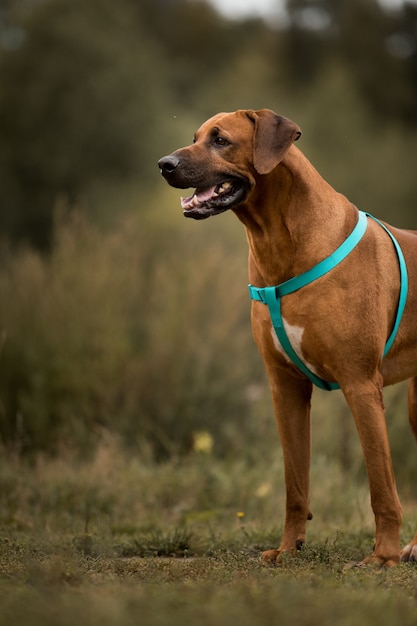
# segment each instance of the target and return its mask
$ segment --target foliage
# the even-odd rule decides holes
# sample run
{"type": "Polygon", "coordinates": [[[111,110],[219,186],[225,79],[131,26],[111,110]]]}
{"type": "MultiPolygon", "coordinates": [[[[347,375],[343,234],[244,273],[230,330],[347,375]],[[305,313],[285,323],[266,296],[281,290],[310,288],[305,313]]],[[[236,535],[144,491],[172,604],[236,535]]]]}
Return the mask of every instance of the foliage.
{"type": "Polygon", "coordinates": [[[4,52],[0,57],[0,77],[4,87],[0,101],[0,134],[3,145],[0,167],[0,227],[15,238],[28,238],[38,246],[45,247],[50,244],[52,210],[57,197],[64,195],[71,201],[93,194],[97,186],[107,188],[112,184],[124,184],[138,175],[144,185],[162,146],[155,138],[155,128],[160,123],[161,103],[168,100],[162,84],[155,91],[156,83],[149,61],[158,66],[158,45],[147,35],[145,27],[138,23],[129,2],[123,2],[123,8],[110,0],[93,0],[87,4],[81,0],[55,0],[40,3],[30,10],[27,17],[21,18],[22,44],[4,52]],[[155,142],[156,156],[150,160],[149,145],[155,142]]]}
{"type": "Polygon", "coordinates": [[[400,121],[407,127],[411,124],[415,125],[415,100],[417,95],[415,79],[417,63],[415,27],[417,18],[417,8],[409,2],[399,11],[387,11],[375,0],[294,0],[288,0],[287,4],[290,17],[290,25],[288,31],[288,45],[293,54],[288,56],[294,81],[300,88],[307,80],[311,85],[317,82],[328,59],[332,58],[340,68],[345,68],[348,72],[354,89],[366,106],[370,117],[385,125],[387,119],[400,121]]]}
{"type": "Polygon", "coordinates": [[[143,436],[151,441],[158,456],[186,451],[192,444],[192,433],[207,427],[213,434],[226,433],[231,415],[243,425],[251,413],[244,389],[259,380],[261,369],[251,343],[246,299],[244,259],[219,238],[206,245],[202,256],[197,254],[203,232],[195,237],[170,229],[157,235],[164,254],[154,257],[153,225],[129,220],[118,229],[105,235],[76,215],[69,223],[57,226],[54,251],[46,258],[30,249],[12,253],[4,249],[0,277],[0,317],[3,341],[0,361],[1,433],[4,442],[23,451],[57,451],[64,441],[76,443],[87,451],[93,444],[96,431],[103,426],[121,433],[132,445],[143,436]],[[183,255],[194,256],[194,263],[183,263],[183,255]]]}

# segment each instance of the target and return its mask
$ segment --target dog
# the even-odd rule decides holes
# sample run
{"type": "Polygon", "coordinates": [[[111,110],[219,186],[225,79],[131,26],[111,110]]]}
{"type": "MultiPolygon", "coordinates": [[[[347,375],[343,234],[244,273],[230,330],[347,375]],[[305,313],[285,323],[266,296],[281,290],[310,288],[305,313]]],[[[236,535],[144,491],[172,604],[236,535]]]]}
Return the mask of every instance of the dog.
{"type": "Polygon", "coordinates": [[[310,405],[314,384],[326,389],[341,388],[358,430],[367,471],[376,530],[374,550],[360,564],[390,567],[402,561],[417,561],[417,534],[401,551],[400,534],[402,511],[396,488],[387,433],[382,387],[409,378],[409,420],[415,439],[417,432],[417,232],[391,227],[362,212],[327,183],[294,143],[302,135],[298,124],[268,109],[218,113],[204,123],[195,134],[194,143],[160,159],[158,163],[162,175],[171,186],[182,189],[195,188],[195,192],[181,200],[184,216],[201,220],[231,209],[245,227],[249,248],[249,270],[252,331],[268,376],[285,463],[286,505],[285,523],[279,548],[261,553],[265,562],[279,563],[281,553],[296,553],[305,542],[307,520],[312,519],[309,498],[310,449],[310,405]]]}

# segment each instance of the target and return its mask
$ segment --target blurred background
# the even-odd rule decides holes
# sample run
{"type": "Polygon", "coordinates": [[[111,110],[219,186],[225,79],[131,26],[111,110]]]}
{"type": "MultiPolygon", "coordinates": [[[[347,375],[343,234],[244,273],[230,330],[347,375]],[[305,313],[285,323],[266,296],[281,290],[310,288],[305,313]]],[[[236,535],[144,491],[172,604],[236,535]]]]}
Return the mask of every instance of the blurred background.
{"type": "MultiPolygon", "coordinates": [[[[244,3],[221,0],[1,0],[0,11],[0,439],[3,449],[26,459],[73,450],[82,458],[91,455],[103,437],[116,437],[124,450],[144,451],[156,461],[180,457],[198,449],[222,457],[246,456],[249,462],[278,448],[268,387],[261,362],[251,337],[246,269],[247,248],[243,229],[232,213],[201,223],[182,219],[178,191],[170,189],[160,177],[156,160],[191,141],[194,131],[209,115],[239,108],[271,108],[299,123],[304,133],[299,146],[328,181],[361,208],[402,227],[417,228],[417,5],[409,2],[391,4],[374,0],[258,0],[253,10],[244,3]]],[[[350,416],[339,393],[316,392],[314,412],[315,453],[340,465],[343,471],[364,476],[359,447],[350,416]]],[[[408,427],[404,384],[387,392],[386,402],[397,476],[403,486],[411,486],[417,470],[417,452],[408,427]]]]}

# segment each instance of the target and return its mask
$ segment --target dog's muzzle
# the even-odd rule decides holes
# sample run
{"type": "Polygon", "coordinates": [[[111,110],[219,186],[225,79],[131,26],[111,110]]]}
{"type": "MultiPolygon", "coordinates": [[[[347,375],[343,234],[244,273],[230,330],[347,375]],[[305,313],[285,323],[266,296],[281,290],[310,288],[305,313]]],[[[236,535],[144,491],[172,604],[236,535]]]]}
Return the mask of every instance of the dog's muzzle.
{"type": "Polygon", "coordinates": [[[162,175],[171,186],[182,189],[195,187],[195,191],[190,196],[180,198],[184,216],[196,219],[203,219],[223,212],[231,208],[235,208],[245,200],[249,189],[249,182],[242,178],[225,174],[219,174],[216,179],[211,182],[202,180],[201,172],[189,174],[178,156],[174,154],[161,158],[158,163],[162,175]]]}

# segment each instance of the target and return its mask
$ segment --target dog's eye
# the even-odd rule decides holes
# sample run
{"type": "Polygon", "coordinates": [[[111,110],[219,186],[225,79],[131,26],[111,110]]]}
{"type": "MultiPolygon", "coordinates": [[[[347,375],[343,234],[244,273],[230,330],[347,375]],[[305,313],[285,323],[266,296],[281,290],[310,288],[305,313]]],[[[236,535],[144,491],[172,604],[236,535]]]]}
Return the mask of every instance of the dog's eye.
{"type": "Polygon", "coordinates": [[[215,145],[221,146],[225,146],[230,144],[230,142],[228,140],[221,136],[217,136],[214,140],[215,145]]]}

